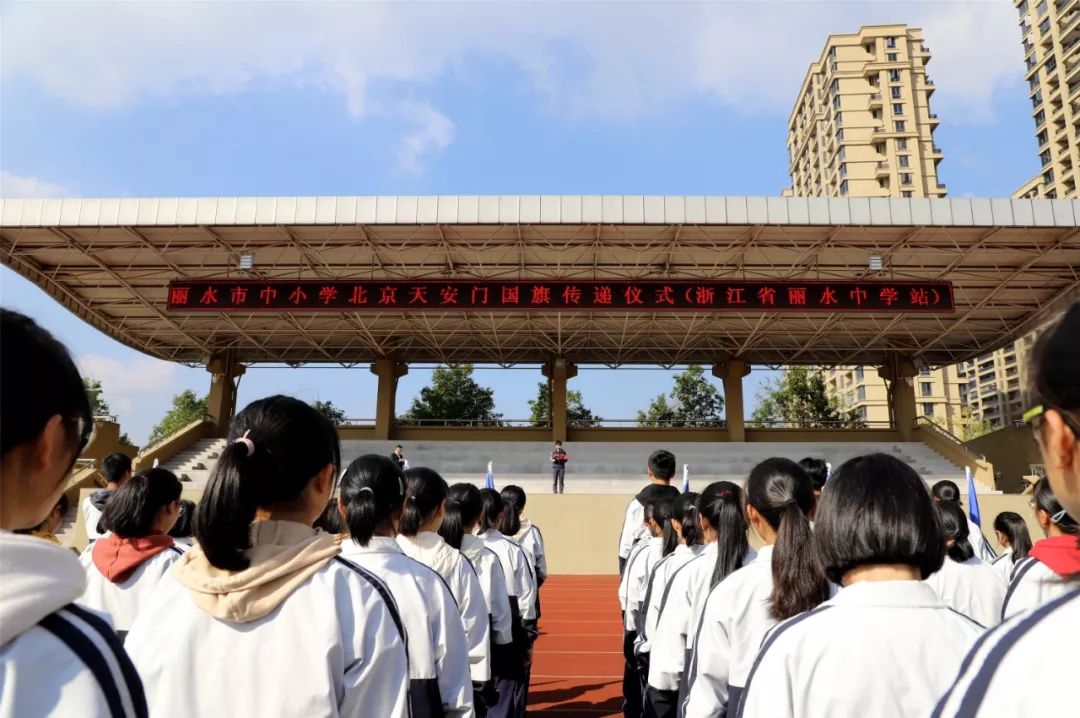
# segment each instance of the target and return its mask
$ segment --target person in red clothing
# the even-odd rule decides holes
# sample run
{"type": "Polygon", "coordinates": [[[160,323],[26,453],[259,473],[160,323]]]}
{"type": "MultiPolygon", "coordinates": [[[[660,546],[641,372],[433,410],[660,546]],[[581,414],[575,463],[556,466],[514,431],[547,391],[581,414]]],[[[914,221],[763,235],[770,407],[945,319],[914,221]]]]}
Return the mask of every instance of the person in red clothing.
{"type": "Polygon", "coordinates": [[[562,446],[562,442],[557,440],[554,445],[550,458],[553,471],[553,493],[558,494],[564,493],[565,467],[568,460],[568,455],[562,446]]]}

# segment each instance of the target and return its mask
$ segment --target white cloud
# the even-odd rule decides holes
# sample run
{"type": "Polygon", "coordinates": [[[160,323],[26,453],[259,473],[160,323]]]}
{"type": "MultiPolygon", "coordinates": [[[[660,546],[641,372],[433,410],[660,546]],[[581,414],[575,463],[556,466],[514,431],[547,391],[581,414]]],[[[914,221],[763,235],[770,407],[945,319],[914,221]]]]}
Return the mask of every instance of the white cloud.
{"type": "Polygon", "coordinates": [[[5,170],[0,170],[0,198],[27,198],[73,197],[77,194],[63,185],[45,180],[36,177],[17,175],[5,170]]]}
{"type": "Polygon", "coordinates": [[[736,112],[787,116],[808,64],[819,55],[827,33],[853,31],[863,24],[902,22],[922,27],[935,56],[929,68],[939,87],[934,106],[948,123],[978,122],[990,116],[993,93],[1023,76],[1016,14],[1009,2],[935,2],[499,3],[191,3],[175,2],[93,3],[16,3],[5,11],[3,75],[26,80],[74,104],[101,111],[188,94],[221,94],[283,84],[324,87],[343,96],[345,111],[356,120],[372,113],[399,117],[405,125],[399,163],[412,172],[453,140],[453,122],[424,95],[437,83],[468,74],[477,63],[522,77],[521,85],[497,89],[506,101],[518,101],[517,93],[542,102],[550,112],[567,118],[615,120],[671,110],[673,105],[696,97],[713,97],[736,112]]]}
{"type": "Polygon", "coordinates": [[[76,358],[77,365],[84,376],[101,382],[104,397],[113,412],[120,416],[123,426],[124,415],[135,412],[137,405],[149,396],[167,396],[174,387],[177,379],[177,365],[153,358],[133,354],[130,360],[123,361],[96,354],[84,354],[76,358]]]}

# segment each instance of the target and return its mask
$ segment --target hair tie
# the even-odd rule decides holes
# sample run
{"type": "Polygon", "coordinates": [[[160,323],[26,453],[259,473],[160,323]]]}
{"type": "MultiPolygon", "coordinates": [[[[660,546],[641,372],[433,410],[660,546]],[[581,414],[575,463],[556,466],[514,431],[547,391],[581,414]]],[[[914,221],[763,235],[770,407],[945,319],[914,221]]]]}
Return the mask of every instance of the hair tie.
{"type": "Polygon", "coordinates": [[[358,493],[362,493],[365,492],[370,493],[374,498],[374,490],[369,486],[363,486],[358,489],[358,493]]]}
{"type": "Polygon", "coordinates": [[[415,504],[416,502],[416,496],[414,495],[409,495],[406,500],[415,504]]]}
{"type": "Polygon", "coordinates": [[[250,430],[247,430],[242,436],[234,440],[233,444],[244,444],[247,449],[247,457],[252,457],[255,451],[255,445],[253,440],[249,438],[250,430]]]}
{"type": "Polygon", "coordinates": [[[1067,512],[1064,508],[1062,510],[1054,514],[1050,517],[1052,523],[1056,524],[1060,524],[1067,516],[1067,512]]]}

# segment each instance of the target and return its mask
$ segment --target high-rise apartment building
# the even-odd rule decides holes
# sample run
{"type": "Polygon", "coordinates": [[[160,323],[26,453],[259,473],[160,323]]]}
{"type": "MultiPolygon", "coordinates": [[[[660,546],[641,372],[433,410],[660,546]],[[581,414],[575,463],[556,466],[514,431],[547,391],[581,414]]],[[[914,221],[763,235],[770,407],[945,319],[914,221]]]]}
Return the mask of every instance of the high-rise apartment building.
{"type": "Polygon", "coordinates": [[[962,374],[964,381],[961,395],[974,416],[983,420],[995,427],[1005,426],[1020,419],[1025,409],[1023,395],[1027,380],[1027,356],[1034,344],[1036,334],[1031,334],[1006,347],[980,356],[957,367],[962,374]]]}
{"type": "Polygon", "coordinates": [[[788,143],[792,186],[783,193],[788,196],[943,197],[947,189],[939,182],[937,168],[943,153],[934,143],[933,131],[940,121],[930,108],[930,98],[936,88],[925,72],[931,56],[919,30],[901,24],[864,27],[854,34],[829,35],[820,59],[810,66],[789,119],[788,143]]]}
{"type": "MultiPolygon", "coordinates": [[[[857,415],[871,428],[887,427],[891,420],[889,408],[887,383],[879,375],[876,367],[862,366],[838,366],[821,368],[828,393],[845,409],[854,409],[857,415]]],[[[955,435],[962,436],[970,421],[962,412],[967,389],[964,367],[957,365],[934,370],[924,369],[913,379],[917,411],[919,415],[931,420],[955,435]]]]}
{"type": "Polygon", "coordinates": [[[1013,196],[1027,198],[1053,198],[1066,199],[1080,197],[1076,190],[1080,171],[1080,0],[1014,0],[1019,16],[1031,103],[1041,168],[1038,174],[1017,190],[1013,196]]]}

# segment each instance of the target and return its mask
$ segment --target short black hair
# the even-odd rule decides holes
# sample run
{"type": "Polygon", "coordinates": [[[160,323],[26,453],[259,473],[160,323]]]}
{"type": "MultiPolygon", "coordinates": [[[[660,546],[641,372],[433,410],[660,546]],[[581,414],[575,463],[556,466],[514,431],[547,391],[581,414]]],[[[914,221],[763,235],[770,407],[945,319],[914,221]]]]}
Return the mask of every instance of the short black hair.
{"type": "Polygon", "coordinates": [[[108,483],[120,483],[128,473],[132,471],[132,459],[123,453],[116,452],[108,455],[102,461],[102,471],[105,476],[108,483]]]}
{"type": "Polygon", "coordinates": [[[852,458],[836,469],[818,507],[813,538],[827,575],[832,582],[839,584],[846,573],[860,565],[881,564],[903,564],[917,568],[923,580],[940,569],[945,557],[945,540],[935,507],[923,481],[913,468],[891,455],[879,453],[852,458]]]}
{"type": "Polygon", "coordinates": [[[126,482],[110,496],[99,523],[120,538],[137,538],[149,535],[158,512],[173,501],[179,501],[183,486],[173,473],[163,468],[152,468],[126,482]]]}
{"type": "Polygon", "coordinates": [[[1080,301],[1074,301],[1061,317],[1057,323],[1040,334],[1032,351],[1029,363],[1029,384],[1027,388],[1028,401],[1032,404],[1039,404],[1076,415],[1080,410],[1080,301]]]}
{"type": "Polygon", "coordinates": [[[653,452],[649,457],[648,462],[648,468],[654,477],[665,481],[669,481],[674,477],[676,470],[676,457],[669,451],[661,449],[653,452]]]}
{"type": "Polygon", "coordinates": [[[562,441],[560,440],[555,440],[554,444],[557,445],[561,446],[562,445],[562,441]]]}
{"type": "Polygon", "coordinates": [[[799,460],[799,463],[809,475],[814,490],[818,492],[822,491],[828,477],[828,469],[827,464],[824,460],[810,457],[799,460]]]}
{"type": "Polygon", "coordinates": [[[956,483],[950,480],[941,480],[932,485],[931,492],[933,498],[939,501],[951,501],[958,502],[961,496],[959,488],[956,483]]]}
{"type": "Polygon", "coordinates": [[[400,444],[398,444],[393,448],[398,449],[403,449],[403,446],[400,444]]]}

